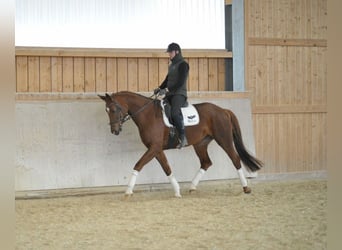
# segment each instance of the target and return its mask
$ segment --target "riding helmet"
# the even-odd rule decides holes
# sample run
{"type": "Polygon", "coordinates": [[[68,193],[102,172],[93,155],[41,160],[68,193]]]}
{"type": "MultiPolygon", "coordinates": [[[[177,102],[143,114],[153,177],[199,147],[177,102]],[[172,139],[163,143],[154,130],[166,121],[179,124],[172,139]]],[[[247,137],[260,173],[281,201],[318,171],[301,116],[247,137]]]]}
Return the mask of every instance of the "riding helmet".
{"type": "Polygon", "coordinates": [[[165,52],[177,51],[177,49],[180,53],[181,51],[181,50],[180,46],[176,43],[170,43],[167,48],[167,51],[165,52]]]}

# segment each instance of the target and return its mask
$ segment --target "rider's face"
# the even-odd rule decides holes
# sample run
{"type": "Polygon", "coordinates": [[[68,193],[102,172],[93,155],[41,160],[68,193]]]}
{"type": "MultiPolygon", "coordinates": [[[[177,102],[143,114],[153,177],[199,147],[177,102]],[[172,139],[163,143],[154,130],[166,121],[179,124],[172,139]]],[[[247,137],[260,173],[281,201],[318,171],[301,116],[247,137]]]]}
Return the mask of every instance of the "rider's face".
{"type": "Polygon", "coordinates": [[[176,53],[176,51],[174,50],[169,52],[168,52],[170,60],[171,60],[175,57],[176,53]]]}

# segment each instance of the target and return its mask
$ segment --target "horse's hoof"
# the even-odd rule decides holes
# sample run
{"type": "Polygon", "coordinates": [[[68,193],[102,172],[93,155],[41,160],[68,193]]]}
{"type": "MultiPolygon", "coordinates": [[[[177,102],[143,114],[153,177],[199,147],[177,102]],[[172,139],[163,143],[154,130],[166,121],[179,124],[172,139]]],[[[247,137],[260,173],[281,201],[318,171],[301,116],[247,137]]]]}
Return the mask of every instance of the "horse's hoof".
{"type": "Polygon", "coordinates": [[[133,195],[133,193],[125,193],[124,198],[122,199],[126,200],[130,199],[133,195]]]}
{"type": "Polygon", "coordinates": [[[130,201],[132,196],[125,195],[124,197],[123,195],[122,201],[130,201]]]}
{"type": "Polygon", "coordinates": [[[196,189],[194,188],[193,188],[189,189],[189,191],[190,195],[191,193],[195,193],[196,191],[196,189]]]}
{"type": "Polygon", "coordinates": [[[179,194],[175,194],[175,197],[177,198],[181,198],[183,197],[179,194]]]}
{"type": "Polygon", "coordinates": [[[243,187],[244,194],[245,193],[247,194],[251,193],[252,189],[251,191],[251,187],[250,189],[247,185],[247,187],[243,187]]]}

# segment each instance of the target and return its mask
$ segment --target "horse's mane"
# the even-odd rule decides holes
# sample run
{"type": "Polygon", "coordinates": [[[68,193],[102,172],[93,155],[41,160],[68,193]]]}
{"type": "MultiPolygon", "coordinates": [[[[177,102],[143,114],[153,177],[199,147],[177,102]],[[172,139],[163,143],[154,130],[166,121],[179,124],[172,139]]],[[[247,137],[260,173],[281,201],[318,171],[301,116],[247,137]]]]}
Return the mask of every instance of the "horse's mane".
{"type": "Polygon", "coordinates": [[[116,96],[119,97],[125,97],[123,98],[132,97],[141,98],[145,104],[146,103],[153,101],[155,107],[159,107],[160,105],[160,100],[156,98],[153,98],[154,95],[149,97],[143,95],[139,93],[128,91],[120,91],[116,93],[111,94],[114,99],[116,96]]]}
{"type": "Polygon", "coordinates": [[[127,96],[127,95],[131,96],[135,96],[143,98],[147,100],[151,100],[153,98],[151,97],[147,97],[139,93],[128,91],[120,91],[116,93],[113,93],[112,95],[113,97],[118,96],[127,96]]]}

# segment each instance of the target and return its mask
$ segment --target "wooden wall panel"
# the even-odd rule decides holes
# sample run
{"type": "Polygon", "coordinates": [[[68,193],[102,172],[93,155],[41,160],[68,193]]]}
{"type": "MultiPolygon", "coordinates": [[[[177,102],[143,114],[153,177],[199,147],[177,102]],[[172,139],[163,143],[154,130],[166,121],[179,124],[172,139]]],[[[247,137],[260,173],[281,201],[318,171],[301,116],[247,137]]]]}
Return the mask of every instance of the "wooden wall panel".
{"type": "Polygon", "coordinates": [[[40,72],[39,65],[40,67],[39,60],[40,58],[37,56],[29,56],[28,59],[28,91],[31,92],[39,92],[39,81],[40,79],[39,74],[40,76],[40,72]]]}
{"type": "Polygon", "coordinates": [[[128,88],[128,71],[127,73],[128,65],[128,59],[126,58],[119,58],[117,59],[117,63],[118,73],[117,71],[118,77],[118,91],[120,91],[127,90],[128,88]]]}
{"type": "Polygon", "coordinates": [[[225,89],[226,83],[225,85],[226,73],[225,60],[221,58],[219,59],[218,60],[218,91],[223,91],[227,90],[225,89]]]}
{"type": "Polygon", "coordinates": [[[117,92],[117,59],[115,58],[107,58],[107,90],[105,91],[112,92],[117,92]]]}
{"type": "Polygon", "coordinates": [[[188,64],[189,62],[189,70],[188,87],[188,91],[199,91],[199,63],[197,58],[190,58],[188,64]]]}
{"type": "Polygon", "coordinates": [[[106,58],[96,58],[95,61],[95,72],[96,92],[106,92],[107,88],[107,71],[106,58]]]}
{"type": "Polygon", "coordinates": [[[247,64],[249,68],[248,82],[247,87],[255,92],[254,99],[255,106],[262,105],[301,105],[322,104],[326,104],[326,81],[327,77],[326,56],[327,48],[276,47],[278,46],[252,46],[248,48],[250,59],[247,64]]]}
{"type": "MultiPolygon", "coordinates": [[[[327,142],[326,138],[327,130],[327,123],[326,114],[324,113],[317,113],[312,115],[312,124],[310,124],[312,128],[312,136],[313,140],[311,145],[313,153],[312,156],[312,162],[316,164],[312,167],[315,169],[326,166],[327,152],[327,142]]],[[[326,167],[323,169],[327,169],[326,167]]]]}
{"type": "Polygon", "coordinates": [[[128,58],[128,81],[127,79],[128,85],[128,90],[130,91],[137,92],[138,90],[138,59],[136,58],[128,58]]]}
{"type": "Polygon", "coordinates": [[[52,92],[62,92],[63,90],[63,77],[62,61],[62,57],[51,57],[51,76],[52,92]]]}
{"type": "Polygon", "coordinates": [[[49,57],[40,57],[39,64],[39,68],[40,72],[39,77],[40,77],[39,82],[40,83],[39,90],[41,92],[51,92],[52,88],[51,81],[51,58],[49,57]]]}
{"type": "Polygon", "coordinates": [[[219,75],[218,74],[218,60],[216,59],[210,59],[212,58],[208,59],[208,90],[211,91],[216,91],[219,89],[218,80],[219,75]]]}
{"type": "Polygon", "coordinates": [[[139,86],[138,87],[138,91],[143,92],[147,92],[148,90],[148,59],[146,58],[139,58],[138,61],[138,82],[139,86]]]}
{"type": "MultiPolygon", "coordinates": [[[[167,74],[169,63],[169,59],[163,54],[157,56],[139,57],[144,52],[127,52],[125,57],[123,52],[105,56],[105,52],[101,49],[97,52],[93,50],[87,51],[85,48],[82,55],[78,49],[56,52],[56,49],[32,49],[20,50],[16,58],[17,76],[17,92],[74,92],[78,93],[91,92],[115,92],[123,90],[146,92],[151,91],[161,84],[167,74]]],[[[194,51],[189,57],[184,58],[189,63],[190,69],[188,81],[188,87],[189,91],[225,91],[225,58],[232,56],[223,51],[221,56],[219,52],[194,51]]]]}
{"type": "Polygon", "coordinates": [[[248,0],[246,2],[249,15],[247,19],[248,32],[247,37],[269,37],[273,38],[310,39],[325,39],[327,36],[327,0],[304,0],[300,1],[296,0],[260,0],[256,1],[248,0]]]}
{"type": "Polygon", "coordinates": [[[312,79],[309,83],[311,87],[312,92],[311,93],[311,102],[312,104],[316,104],[327,103],[327,66],[326,68],[327,62],[327,47],[322,47],[324,48],[312,48],[310,52],[311,52],[310,56],[312,61],[310,67],[311,65],[310,72],[311,70],[312,79]]]}
{"type": "Polygon", "coordinates": [[[63,57],[62,64],[63,62],[63,92],[73,92],[74,90],[74,64],[73,57],[63,57]]]}
{"type": "Polygon", "coordinates": [[[246,89],[251,93],[257,155],[266,163],[262,173],[282,173],[326,170],[326,143],[327,65],[326,56],[327,52],[326,31],[326,0],[307,0],[303,1],[289,0],[263,0],[257,1],[247,0],[245,13],[247,26],[246,35],[246,89]]]}
{"type": "MultiPolygon", "coordinates": [[[[159,75],[159,79],[158,81],[160,85],[165,79],[168,72],[169,62],[169,60],[165,58],[162,58],[158,59],[159,63],[158,67],[159,75]]],[[[187,60],[186,58],[185,60],[187,60]]]]}
{"type": "Polygon", "coordinates": [[[16,80],[17,84],[16,89],[17,92],[27,92],[28,90],[28,57],[26,56],[20,56],[16,57],[16,80]]]}
{"type": "Polygon", "coordinates": [[[95,70],[96,70],[95,58],[89,57],[90,58],[85,58],[85,92],[95,92],[96,90],[96,74],[95,70]]]}
{"type": "Polygon", "coordinates": [[[199,91],[208,91],[209,87],[209,83],[208,68],[208,60],[204,58],[199,58],[199,63],[198,61],[199,69],[199,79],[198,83],[199,87],[198,86],[199,91]]]}
{"type": "Polygon", "coordinates": [[[255,133],[257,156],[265,162],[265,168],[261,171],[264,173],[277,173],[300,172],[323,170],[327,170],[326,163],[326,121],[324,113],[298,113],[294,114],[289,113],[285,114],[253,114],[255,133]]]}
{"type": "Polygon", "coordinates": [[[158,66],[159,64],[158,59],[152,58],[148,60],[148,91],[152,91],[160,85],[159,78],[158,66]]]}
{"type": "Polygon", "coordinates": [[[78,57],[74,58],[74,91],[77,92],[84,92],[85,90],[84,81],[85,83],[85,61],[84,57],[78,57]]]}

